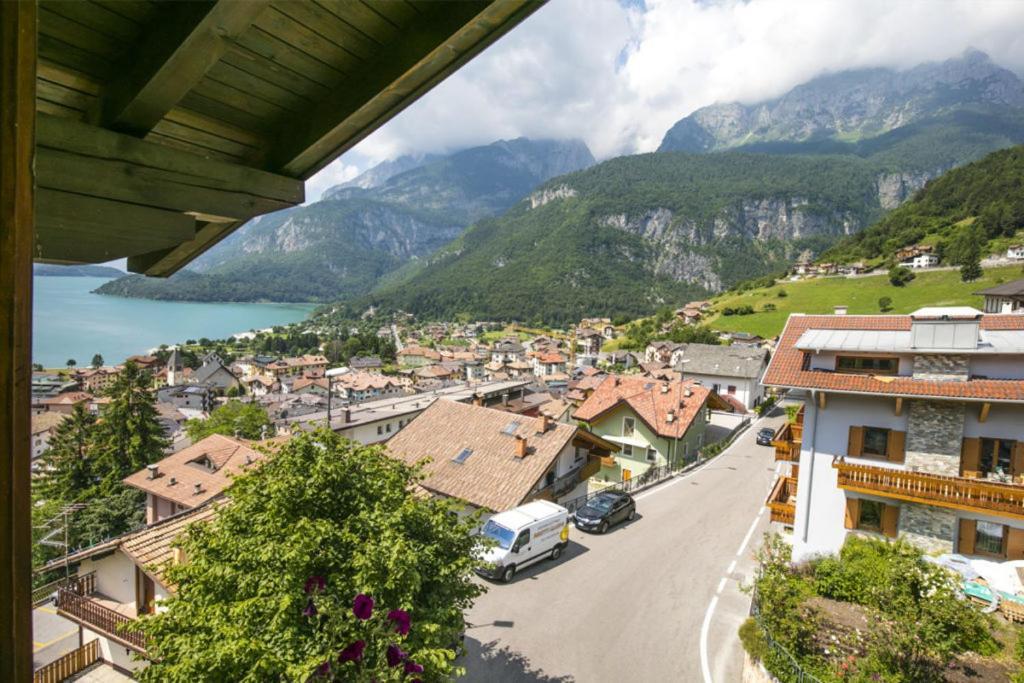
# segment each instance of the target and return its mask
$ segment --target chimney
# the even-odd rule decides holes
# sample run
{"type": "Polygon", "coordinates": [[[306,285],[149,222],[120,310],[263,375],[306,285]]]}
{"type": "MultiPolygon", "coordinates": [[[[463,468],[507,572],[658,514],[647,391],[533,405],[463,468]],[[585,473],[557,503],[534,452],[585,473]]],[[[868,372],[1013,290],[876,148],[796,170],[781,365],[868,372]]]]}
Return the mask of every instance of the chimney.
{"type": "Polygon", "coordinates": [[[546,433],[550,427],[550,421],[548,415],[542,413],[539,417],[539,422],[537,428],[537,433],[540,434],[546,433]]]}
{"type": "Polygon", "coordinates": [[[516,435],[516,450],[515,457],[522,459],[527,456],[528,447],[526,438],[521,436],[516,435]]]}
{"type": "Polygon", "coordinates": [[[157,464],[151,464],[147,466],[148,472],[148,479],[156,479],[159,475],[159,470],[157,464]]]}
{"type": "Polygon", "coordinates": [[[683,393],[684,397],[688,398],[692,396],[693,394],[692,390],[690,388],[686,388],[683,393]]]}
{"type": "Polygon", "coordinates": [[[348,423],[351,422],[351,410],[348,406],[344,410],[344,423],[348,423]]]}
{"type": "Polygon", "coordinates": [[[834,315],[846,315],[848,310],[848,305],[835,305],[834,308],[834,315]]]}
{"type": "Polygon", "coordinates": [[[619,377],[616,375],[614,375],[613,378],[613,386],[616,386],[616,388],[619,384],[619,377]]]}
{"type": "Polygon", "coordinates": [[[202,486],[200,483],[196,483],[195,485],[194,483],[194,495],[198,495],[203,492],[202,486]]]}
{"type": "Polygon", "coordinates": [[[661,385],[661,393],[666,395],[669,391],[669,384],[666,382],[661,385]]]}
{"type": "Polygon", "coordinates": [[[176,485],[176,478],[174,477],[170,477],[168,484],[168,486],[172,486],[176,485]]]}
{"type": "Polygon", "coordinates": [[[509,402],[509,392],[508,394],[507,392],[502,394],[502,401],[503,405],[507,406],[509,402]]]}
{"type": "Polygon", "coordinates": [[[675,413],[674,409],[670,409],[667,414],[666,420],[668,423],[672,423],[674,421],[675,417],[675,413]]]}

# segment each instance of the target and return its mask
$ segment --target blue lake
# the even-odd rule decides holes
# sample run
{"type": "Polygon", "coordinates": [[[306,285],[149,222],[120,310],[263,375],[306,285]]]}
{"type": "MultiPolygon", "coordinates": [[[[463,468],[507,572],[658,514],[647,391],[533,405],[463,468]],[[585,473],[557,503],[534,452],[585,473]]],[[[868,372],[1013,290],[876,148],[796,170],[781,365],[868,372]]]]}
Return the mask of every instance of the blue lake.
{"type": "Polygon", "coordinates": [[[101,354],[107,364],[117,364],[128,356],[143,353],[162,344],[171,344],[201,337],[224,338],[236,333],[299,321],[305,318],[316,306],[309,304],[206,303],[157,301],[97,295],[90,292],[108,280],[103,278],[40,276],[34,278],[33,340],[33,362],[49,367],[62,367],[69,358],[75,359],[80,367],[87,365],[96,353],[101,354]]]}

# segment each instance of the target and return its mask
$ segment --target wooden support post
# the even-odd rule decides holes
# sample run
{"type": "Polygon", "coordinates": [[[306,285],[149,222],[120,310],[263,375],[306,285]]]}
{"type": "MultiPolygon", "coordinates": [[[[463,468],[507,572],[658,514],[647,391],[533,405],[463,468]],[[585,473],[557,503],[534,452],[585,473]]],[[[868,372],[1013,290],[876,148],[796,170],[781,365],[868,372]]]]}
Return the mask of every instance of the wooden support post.
{"type": "Polygon", "coordinates": [[[818,396],[818,408],[824,410],[826,407],[826,395],[824,391],[819,391],[818,396]]]}
{"type": "Polygon", "coordinates": [[[978,420],[981,423],[985,423],[987,419],[991,408],[991,403],[987,402],[982,404],[979,415],[978,420]]]}
{"type": "Polygon", "coordinates": [[[903,397],[896,397],[895,402],[894,414],[899,417],[902,413],[903,407],[903,397]]]}
{"type": "Polygon", "coordinates": [[[33,680],[31,597],[30,418],[32,290],[32,256],[34,217],[34,181],[33,172],[35,139],[37,34],[37,6],[35,2],[0,2],[0,334],[2,338],[0,345],[0,603],[4,612],[0,624],[0,681],[21,683],[33,680]]]}

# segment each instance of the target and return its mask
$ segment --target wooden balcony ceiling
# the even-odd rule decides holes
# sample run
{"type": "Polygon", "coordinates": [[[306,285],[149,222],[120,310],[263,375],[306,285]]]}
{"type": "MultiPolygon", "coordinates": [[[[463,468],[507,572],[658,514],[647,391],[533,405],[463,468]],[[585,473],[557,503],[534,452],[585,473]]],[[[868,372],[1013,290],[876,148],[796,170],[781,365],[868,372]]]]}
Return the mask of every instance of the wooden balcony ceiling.
{"type": "Polygon", "coordinates": [[[450,3],[421,0],[225,0],[180,3],[143,0],[95,0],[76,2],[39,0],[37,83],[37,230],[35,259],[42,262],[87,263],[127,257],[130,271],[167,277],[252,217],[304,202],[303,181],[342,154],[535,11],[544,0],[466,0],[450,3]]]}

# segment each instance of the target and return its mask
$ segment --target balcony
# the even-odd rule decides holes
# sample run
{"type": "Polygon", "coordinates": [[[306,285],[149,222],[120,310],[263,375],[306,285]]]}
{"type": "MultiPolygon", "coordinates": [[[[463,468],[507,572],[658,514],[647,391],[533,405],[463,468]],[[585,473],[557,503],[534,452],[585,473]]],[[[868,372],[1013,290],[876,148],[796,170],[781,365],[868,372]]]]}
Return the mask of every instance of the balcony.
{"type": "Polygon", "coordinates": [[[839,487],[846,490],[876,495],[911,502],[988,514],[995,514],[1024,519],[1024,486],[1007,483],[1003,483],[866,465],[856,465],[837,460],[833,465],[837,471],[839,487]]]}
{"type": "Polygon", "coordinates": [[[582,482],[587,480],[599,472],[603,465],[603,458],[593,456],[588,458],[586,464],[579,469],[577,475],[577,481],[582,482]]]}
{"type": "Polygon", "coordinates": [[[113,601],[96,594],[96,599],[81,594],[72,588],[60,588],[57,593],[56,608],[59,615],[64,617],[140,653],[145,653],[145,636],[141,631],[120,630],[123,625],[135,623],[134,618],[101,603],[116,605],[113,601]]]}
{"type": "Polygon", "coordinates": [[[778,478],[775,485],[766,502],[770,512],[770,518],[772,522],[778,522],[785,525],[793,525],[795,518],[795,507],[797,487],[797,478],[787,476],[778,478]]]}
{"type": "Polygon", "coordinates": [[[802,438],[804,410],[802,406],[793,422],[788,421],[779,428],[772,440],[772,444],[775,448],[775,461],[798,462],[802,445],[802,438]]]}

